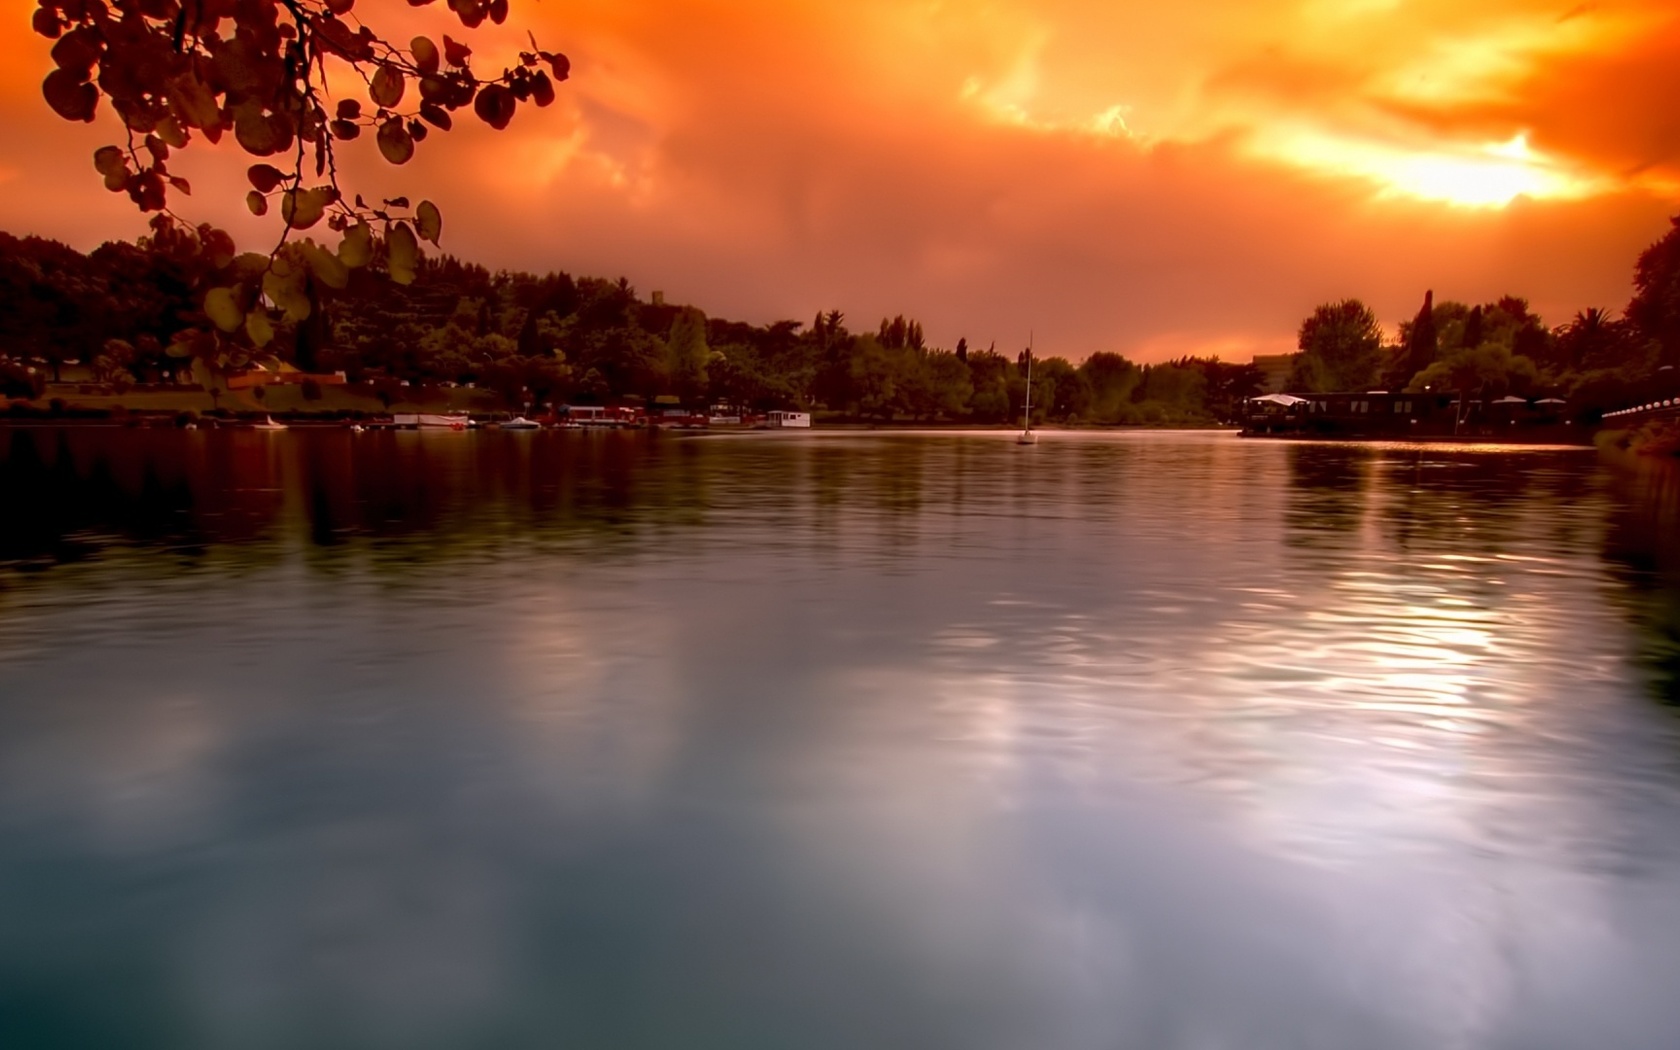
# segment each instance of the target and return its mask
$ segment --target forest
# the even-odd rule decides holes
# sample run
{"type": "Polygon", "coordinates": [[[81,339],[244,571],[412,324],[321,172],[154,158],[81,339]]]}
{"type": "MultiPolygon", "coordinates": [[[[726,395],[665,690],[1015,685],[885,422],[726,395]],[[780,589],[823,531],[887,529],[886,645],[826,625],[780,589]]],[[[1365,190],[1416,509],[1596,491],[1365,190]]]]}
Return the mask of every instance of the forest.
{"type": "MultiPolygon", "coordinates": [[[[490,270],[446,255],[423,261],[414,282],[403,286],[361,271],[305,323],[278,330],[273,344],[281,358],[307,372],[343,372],[352,383],[405,383],[412,387],[471,383],[497,391],[511,408],[559,403],[672,402],[693,405],[727,403],[754,410],[816,408],[840,419],[997,423],[1021,418],[1026,393],[1026,351],[928,346],[920,323],[896,316],[858,333],[839,310],[763,326],[709,317],[698,309],[640,297],[627,280],[490,270]]],[[[85,256],[58,242],[0,234],[0,369],[10,397],[33,396],[70,361],[91,365],[97,380],[116,385],[186,381],[192,359],[175,351],[177,330],[203,316],[188,276],[173,271],[169,258],[141,244],[109,242],[85,256]]],[[[1034,420],[1110,424],[1196,424],[1228,418],[1239,399],[1259,391],[1260,373],[1250,365],[1195,358],[1144,366],[1112,353],[1096,353],[1077,365],[1057,356],[1034,357],[1032,403],[1034,420]]]]}
{"type": "MultiPolygon", "coordinates": [[[[302,323],[280,325],[267,351],[305,372],[343,372],[351,383],[409,389],[470,384],[493,391],[512,409],[563,403],[733,404],[748,409],[800,408],[860,421],[999,423],[1020,419],[1026,394],[1026,353],[1022,348],[930,347],[919,322],[899,316],[853,330],[840,310],[760,326],[708,316],[697,308],[639,296],[628,280],[491,270],[445,255],[422,261],[413,282],[399,285],[371,270],[359,270],[302,323]]],[[[1375,313],[1356,298],[1321,305],[1303,322],[1286,388],[1302,392],[1375,389],[1446,390],[1489,396],[1563,396],[1583,422],[1626,402],[1680,358],[1680,222],[1639,257],[1632,300],[1619,316],[1592,307],[1551,328],[1515,295],[1474,306],[1427,295],[1391,341],[1375,313]]],[[[34,399],[73,362],[113,388],[192,381],[195,353],[180,340],[205,317],[194,273],[147,241],[106,243],[87,255],[48,239],[0,234],[0,395],[34,399]]],[[[1199,425],[1231,420],[1240,401],[1261,391],[1265,377],[1255,365],[1195,357],[1143,365],[1111,352],[1097,352],[1076,364],[1056,355],[1033,358],[1031,400],[1035,421],[1103,425],[1199,425]]],[[[255,351],[212,361],[224,373],[265,363],[255,351]]]]}

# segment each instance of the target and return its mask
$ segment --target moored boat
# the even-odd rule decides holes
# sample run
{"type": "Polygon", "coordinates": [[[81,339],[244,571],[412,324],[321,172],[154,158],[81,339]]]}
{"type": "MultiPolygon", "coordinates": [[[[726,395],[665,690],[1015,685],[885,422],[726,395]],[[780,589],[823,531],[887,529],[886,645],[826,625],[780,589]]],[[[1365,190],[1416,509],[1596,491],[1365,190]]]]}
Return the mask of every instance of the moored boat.
{"type": "Polygon", "coordinates": [[[1033,445],[1037,443],[1037,437],[1031,428],[1030,404],[1031,386],[1032,350],[1032,342],[1030,337],[1027,353],[1027,366],[1024,409],[1023,418],[1023,429],[1016,439],[1017,445],[1033,445]]]}
{"type": "Polygon", "coordinates": [[[419,429],[445,429],[458,431],[467,429],[472,425],[470,417],[464,412],[454,413],[397,413],[393,415],[393,425],[400,428],[419,429]]]}

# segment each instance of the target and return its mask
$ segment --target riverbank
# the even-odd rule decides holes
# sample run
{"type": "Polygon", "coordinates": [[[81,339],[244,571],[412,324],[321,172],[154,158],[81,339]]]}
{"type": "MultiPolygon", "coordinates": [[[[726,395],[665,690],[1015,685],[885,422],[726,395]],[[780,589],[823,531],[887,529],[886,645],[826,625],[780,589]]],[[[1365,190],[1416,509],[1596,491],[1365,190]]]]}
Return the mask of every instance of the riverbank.
{"type": "Polygon", "coordinates": [[[1680,420],[1675,419],[1650,420],[1636,427],[1601,431],[1598,442],[1601,447],[1611,447],[1642,455],[1680,457],[1680,420]]]}

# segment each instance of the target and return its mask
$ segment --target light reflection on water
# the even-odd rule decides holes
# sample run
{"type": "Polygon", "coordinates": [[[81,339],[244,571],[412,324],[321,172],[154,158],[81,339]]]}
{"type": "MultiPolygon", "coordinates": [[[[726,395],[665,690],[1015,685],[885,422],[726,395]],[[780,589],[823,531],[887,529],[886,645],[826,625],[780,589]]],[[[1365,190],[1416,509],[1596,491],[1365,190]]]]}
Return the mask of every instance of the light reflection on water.
{"type": "Polygon", "coordinates": [[[1289,445],[1196,434],[1056,435],[1021,450],[1006,435],[762,435],[676,440],[638,435],[0,432],[0,900],[0,1046],[253,1046],[1669,1047],[1680,1020],[1669,986],[1680,955],[1680,765],[1675,724],[1680,486],[1664,465],[1602,463],[1593,452],[1289,445]]]}

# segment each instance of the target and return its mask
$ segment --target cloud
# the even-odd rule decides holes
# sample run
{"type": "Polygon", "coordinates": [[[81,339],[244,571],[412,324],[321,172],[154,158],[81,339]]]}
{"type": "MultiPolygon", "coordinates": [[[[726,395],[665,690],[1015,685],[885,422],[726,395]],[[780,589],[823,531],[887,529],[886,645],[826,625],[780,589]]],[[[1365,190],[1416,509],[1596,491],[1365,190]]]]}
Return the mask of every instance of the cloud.
{"type": "MultiPolygon", "coordinates": [[[[719,314],[764,322],[839,307],[860,327],[897,312],[919,317],[936,343],[1021,344],[1031,328],[1049,353],[1125,352],[1148,359],[1205,350],[1236,358],[1286,345],[1301,317],[1322,300],[1361,295],[1391,322],[1414,312],[1425,288],[1462,300],[1524,293],[1555,321],[1583,306],[1625,302],[1633,255],[1665,230],[1675,179],[1676,22],[1661,4],[1635,2],[1578,11],[1543,3],[1217,2],[1140,10],[1090,2],[758,3],[676,0],[548,7],[516,3],[508,27],[472,37],[482,63],[494,64],[520,45],[526,27],[573,57],[575,74],[551,109],[524,112],[500,135],[467,120],[394,170],[358,151],[344,167],[357,189],[427,195],[444,207],[446,249],[489,264],[619,276],[719,314]]],[[[47,114],[30,77],[13,76],[0,103],[9,138],[32,140],[0,205],[0,228],[54,234],[84,246],[140,228],[122,199],[102,193],[86,159],[112,129],[65,126],[47,114]]],[[[239,156],[203,150],[185,163],[197,191],[191,213],[227,222],[242,239],[269,235],[238,209],[239,156]]],[[[15,42],[15,63],[45,72],[45,46],[15,42]]],[[[404,34],[434,12],[398,10],[404,34]]]]}

